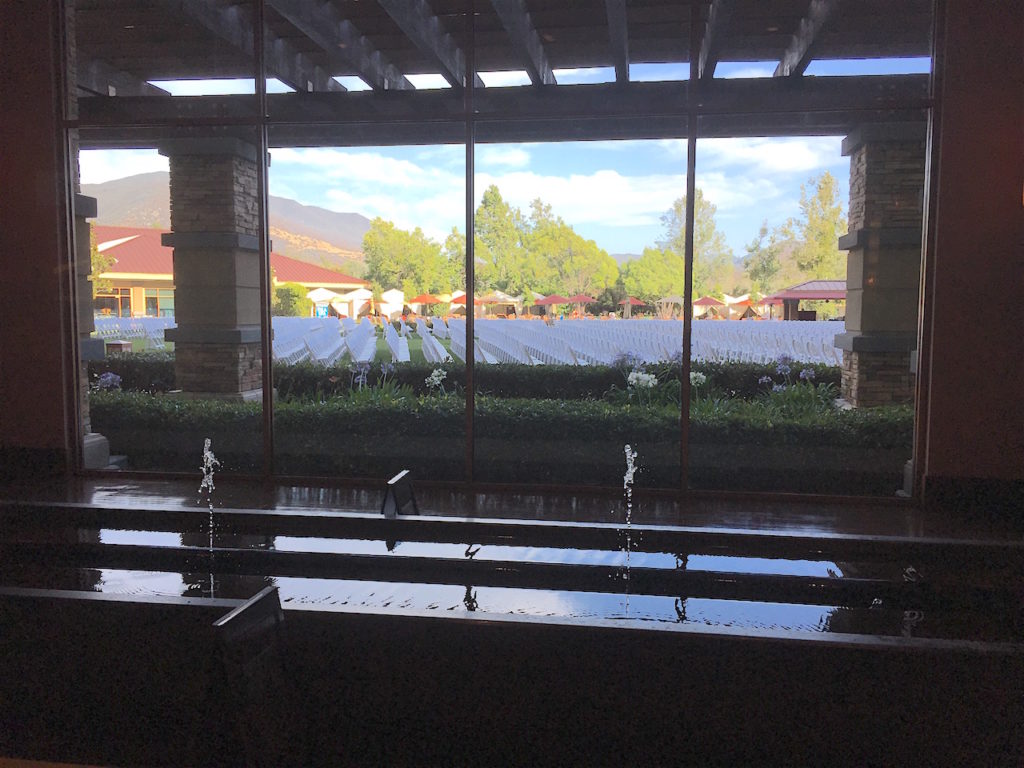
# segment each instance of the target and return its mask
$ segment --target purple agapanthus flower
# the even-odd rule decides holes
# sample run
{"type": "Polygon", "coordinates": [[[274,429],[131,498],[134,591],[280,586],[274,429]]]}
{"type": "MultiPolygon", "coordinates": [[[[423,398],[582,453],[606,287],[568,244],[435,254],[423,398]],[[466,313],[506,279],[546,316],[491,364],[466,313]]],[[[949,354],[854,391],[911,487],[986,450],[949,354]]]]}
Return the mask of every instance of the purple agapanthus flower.
{"type": "Polygon", "coordinates": [[[782,392],[786,390],[786,385],[782,384],[777,384],[772,387],[772,392],[782,392]]]}
{"type": "Polygon", "coordinates": [[[119,389],[121,385],[122,380],[120,376],[112,372],[108,371],[100,375],[97,382],[97,388],[107,390],[119,389]]]}
{"type": "Polygon", "coordinates": [[[768,385],[772,383],[771,376],[765,375],[758,379],[758,385],[768,385]]]}
{"type": "Polygon", "coordinates": [[[799,376],[800,379],[809,382],[814,380],[816,375],[814,369],[810,368],[805,368],[800,371],[799,376]]]}

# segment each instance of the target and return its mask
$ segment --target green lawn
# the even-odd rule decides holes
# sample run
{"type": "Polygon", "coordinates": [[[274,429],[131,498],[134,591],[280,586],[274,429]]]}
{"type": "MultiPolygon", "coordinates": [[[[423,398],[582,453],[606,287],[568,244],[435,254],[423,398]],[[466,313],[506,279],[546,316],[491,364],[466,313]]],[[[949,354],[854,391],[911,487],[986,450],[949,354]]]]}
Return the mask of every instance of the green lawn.
{"type": "MultiPolygon", "coordinates": [[[[416,334],[410,334],[408,337],[408,343],[410,354],[410,362],[423,364],[427,362],[422,350],[422,338],[416,334]]],[[[381,332],[377,339],[377,353],[374,360],[374,364],[378,364],[392,361],[392,356],[389,348],[381,332]]],[[[451,354],[450,345],[450,340],[446,339],[438,339],[442,346],[451,354]]]]}

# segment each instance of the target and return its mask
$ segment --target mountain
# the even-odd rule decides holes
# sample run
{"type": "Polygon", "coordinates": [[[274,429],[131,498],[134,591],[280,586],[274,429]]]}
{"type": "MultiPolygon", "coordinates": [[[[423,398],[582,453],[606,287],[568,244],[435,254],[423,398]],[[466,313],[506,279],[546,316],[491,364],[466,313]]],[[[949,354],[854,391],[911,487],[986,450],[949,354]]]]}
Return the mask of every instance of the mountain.
{"type": "MultiPolygon", "coordinates": [[[[269,196],[269,234],[275,251],[312,264],[334,268],[359,277],[364,271],[362,241],[371,221],[361,214],[336,212],[314,206],[304,205],[288,198],[269,196]]],[[[98,224],[128,226],[169,228],[169,174],[165,172],[152,172],[96,184],[82,184],[82,193],[98,200],[98,224]]]]}
{"type": "Polygon", "coordinates": [[[611,254],[611,256],[617,263],[620,267],[624,266],[626,262],[640,258],[640,254],[618,253],[611,254]]]}

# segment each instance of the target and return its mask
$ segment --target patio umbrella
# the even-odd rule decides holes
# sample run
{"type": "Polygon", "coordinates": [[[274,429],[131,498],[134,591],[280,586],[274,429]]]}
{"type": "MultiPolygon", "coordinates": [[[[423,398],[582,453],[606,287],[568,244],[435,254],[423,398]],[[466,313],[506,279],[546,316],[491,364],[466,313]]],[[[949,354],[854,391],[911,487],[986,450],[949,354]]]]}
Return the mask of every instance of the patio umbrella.
{"type": "Polygon", "coordinates": [[[705,296],[693,302],[693,306],[698,307],[705,307],[724,306],[724,302],[721,301],[709,296],[705,296]]]}
{"type": "Polygon", "coordinates": [[[535,300],[534,304],[540,306],[573,303],[570,299],[557,294],[553,294],[543,298],[535,300]]]}
{"type": "Polygon", "coordinates": [[[595,302],[597,300],[593,297],[589,296],[585,294],[578,294],[568,298],[568,302],[573,303],[586,304],[595,302]]]}
{"type": "Polygon", "coordinates": [[[633,297],[628,297],[618,303],[624,307],[623,317],[627,318],[631,317],[631,310],[633,306],[645,306],[644,302],[633,297]]]}
{"type": "Polygon", "coordinates": [[[406,303],[411,305],[414,304],[434,304],[441,303],[441,300],[430,294],[425,293],[411,299],[406,303]]]}
{"type": "MultiPolygon", "coordinates": [[[[450,304],[466,305],[466,294],[464,294],[451,300],[450,304]]],[[[483,302],[478,298],[474,298],[473,305],[481,305],[483,302]]]]}

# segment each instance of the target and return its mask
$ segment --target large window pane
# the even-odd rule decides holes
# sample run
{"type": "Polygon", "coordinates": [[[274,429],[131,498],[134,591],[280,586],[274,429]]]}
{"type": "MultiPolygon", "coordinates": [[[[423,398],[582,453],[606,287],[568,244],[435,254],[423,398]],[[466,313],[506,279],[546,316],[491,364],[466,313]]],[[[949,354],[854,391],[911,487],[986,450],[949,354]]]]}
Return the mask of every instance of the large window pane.
{"type": "Polygon", "coordinates": [[[703,489],[892,495],[904,486],[904,465],[912,456],[913,420],[911,354],[916,342],[924,156],[923,124],[865,125],[845,140],[842,136],[706,138],[697,143],[692,346],[693,391],[689,446],[691,487],[703,489]]]}
{"type": "Polygon", "coordinates": [[[503,482],[614,486],[622,484],[627,443],[638,455],[637,486],[679,488],[682,325],[679,314],[685,277],[673,214],[685,189],[685,144],[638,141],[480,144],[476,153],[475,398],[475,477],[484,482],[503,482]]]}
{"type": "MultiPolygon", "coordinates": [[[[272,321],[274,333],[275,467],[280,474],[385,479],[404,469],[414,469],[416,479],[459,481],[465,477],[465,403],[464,368],[453,337],[451,302],[464,291],[465,152],[464,145],[273,147],[270,174],[269,222],[272,241],[272,321]]],[[[272,131],[272,143],[288,135],[288,127],[272,131]]]]}
{"type": "MultiPolygon", "coordinates": [[[[79,157],[84,198],[76,198],[76,245],[79,276],[78,315],[83,363],[85,467],[192,473],[200,465],[207,437],[222,472],[259,473],[262,462],[262,348],[260,330],[260,261],[255,132],[250,130],[210,131],[163,129],[146,149],[82,149],[79,157]],[[79,202],[95,199],[95,217],[79,202]]],[[[139,146],[141,133],[108,129],[88,131],[89,143],[139,146]]]]}

